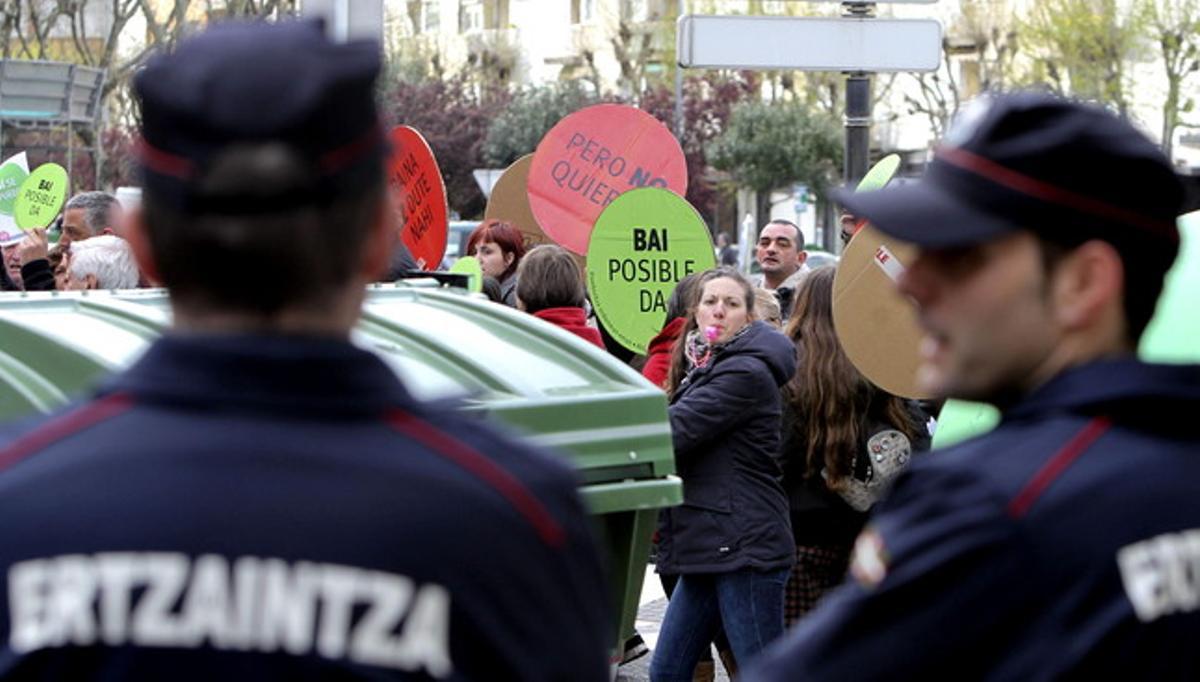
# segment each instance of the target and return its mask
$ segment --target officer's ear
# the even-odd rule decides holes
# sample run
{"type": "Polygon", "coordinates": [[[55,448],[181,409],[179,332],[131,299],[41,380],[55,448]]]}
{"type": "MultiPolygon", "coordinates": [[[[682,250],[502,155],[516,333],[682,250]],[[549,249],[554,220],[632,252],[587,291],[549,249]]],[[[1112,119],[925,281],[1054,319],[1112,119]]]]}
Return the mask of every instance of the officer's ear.
{"type": "Polygon", "coordinates": [[[1084,331],[1090,333],[1105,333],[1111,327],[1123,327],[1123,297],[1125,273],[1121,258],[1114,245],[1098,240],[1091,240],[1079,246],[1063,257],[1051,275],[1052,279],[1051,290],[1056,318],[1065,331],[1084,331]]]}
{"type": "Polygon", "coordinates": [[[161,283],[161,277],[150,246],[143,212],[140,208],[132,209],[127,219],[127,229],[125,237],[131,248],[138,268],[147,281],[156,284],[161,283]]]}
{"type": "Polygon", "coordinates": [[[395,247],[395,241],[398,237],[398,228],[394,224],[399,213],[395,207],[392,193],[386,186],[381,193],[381,199],[373,212],[366,240],[363,261],[362,274],[367,282],[377,282],[382,280],[386,273],[391,260],[391,255],[395,247]]]}

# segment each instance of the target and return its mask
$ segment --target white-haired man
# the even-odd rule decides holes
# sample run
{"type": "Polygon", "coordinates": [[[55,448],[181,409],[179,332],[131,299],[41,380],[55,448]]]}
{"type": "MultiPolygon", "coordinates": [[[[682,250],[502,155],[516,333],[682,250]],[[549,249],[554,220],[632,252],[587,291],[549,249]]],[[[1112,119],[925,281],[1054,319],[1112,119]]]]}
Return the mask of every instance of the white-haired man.
{"type": "Polygon", "coordinates": [[[139,272],[129,245],[124,239],[111,235],[102,235],[73,243],[67,256],[68,262],[66,266],[66,289],[71,290],[100,289],[119,289],[134,288],[138,286],[139,272]]]}

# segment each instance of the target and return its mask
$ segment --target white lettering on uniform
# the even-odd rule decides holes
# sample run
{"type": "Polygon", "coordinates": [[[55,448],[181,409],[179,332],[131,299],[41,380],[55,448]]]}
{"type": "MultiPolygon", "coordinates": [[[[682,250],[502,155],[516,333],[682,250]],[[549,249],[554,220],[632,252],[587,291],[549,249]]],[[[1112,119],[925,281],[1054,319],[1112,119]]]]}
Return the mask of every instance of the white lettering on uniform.
{"type": "Polygon", "coordinates": [[[8,576],[8,586],[10,613],[10,648],[19,653],[35,650],[47,646],[45,634],[47,626],[46,595],[49,588],[47,570],[48,560],[32,560],[18,563],[10,568],[8,576]]]}
{"type": "Polygon", "coordinates": [[[1165,534],[1123,547],[1117,552],[1117,561],[1126,593],[1139,619],[1145,623],[1173,613],[1195,611],[1200,605],[1200,528],[1182,532],[1165,534]]]}
{"type": "Polygon", "coordinates": [[[316,577],[313,565],[306,562],[299,562],[293,567],[278,559],[266,559],[263,572],[264,592],[258,643],[258,649],[262,651],[277,651],[282,641],[282,648],[289,653],[301,656],[311,650],[313,621],[315,616],[316,577]]]}
{"type": "Polygon", "coordinates": [[[322,656],[329,658],[339,658],[345,655],[352,607],[357,595],[357,578],[362,571],[342,566],[325,566],[321,578],[321,586],[324,612],[320,629],[317,636],[317,649],[322,656]]]}
{"type": "MultiPolygon", "coordinates": [[[[398,666],[406,667],[410,665],[400,657],[397,645],[390,636],[400,621],[400,615],[408,609],[413,600],[414,585],[409,579],[381,573],[371,575],[365,587],[374,605],[373,610],[365,615],[355,631],[351,645],[354,655],[362,660],[373,661],[377,665],[393,667],[398,666]]],[[[409,617],[410,621],[416,614],[415,607],[409,617]]]]}
{"type": "Polygon", "coordinates": [[[187,577],[188,559],[185,555],[170,553],[147,553],[138,555],[134,565],[135,576],[139,583],[146,585],[146,591],[132,611],[132,619],[128,642],[140,646],[185,646],[177,620],[171,617],[170,612],[179,599],[187,577]]]}
{"type": "Polygon", "coordinates": [[[110,552],[93,555],[70,555],[19,562],[9,569],[10,649],[19,654],[49,647],[95,644],[193,648],[208,646],[222,650],[273,652],[282,650],[300,657],[314,653],[326,658],[413,672],[423,670],[436,679],[453,674],[449,645],[451,594],[439,584],[419,584],[404,576],[334,564],[294,563],[272,558],[240,557],[231,561],[220,555],[204,555],[194,559],[183,554],[110,552]]]}
{"type": "Polygon", "coordinates": [[[125,643],[127,637],[131,595],[135,579],[134,572],[135,564],[134,555],[127,553],[103,553],[95,556],[101,586],[99,609],[102,641],[109,646],[119,646],[125,643]]]}

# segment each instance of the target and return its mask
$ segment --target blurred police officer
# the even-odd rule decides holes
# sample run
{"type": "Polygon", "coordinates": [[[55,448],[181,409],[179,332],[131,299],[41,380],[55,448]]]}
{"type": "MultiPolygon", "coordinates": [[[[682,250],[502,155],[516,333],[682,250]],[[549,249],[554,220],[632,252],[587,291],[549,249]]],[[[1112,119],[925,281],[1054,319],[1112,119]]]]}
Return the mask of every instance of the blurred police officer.
{"type": "Polygon", "coordinates": [[[174,326],[128,371],[112,379],[96,398],[37,425],[0,449],[0,566],[7,576],[0,614],[0,676],[13,679],[520,679],[525,680],[606,679],[606,589],[569,468],[456,413],[416,403],[382,361],[348,342],[368,283],[386,267],[390,252],[383,164],[387,149],[372,95],[380,66],[377,46],[368,43],[330,44],[315,23],[229,25],[213,29],[152,60],[135,80],[143,117],[144,214],[130,236],[141,265],[170,289],[174,326]]]}
{"type": "Polygon", "coordinates": [[[967,110],[947,137],[921,183],[837,198],[884,232],[922,247],[900,279],[900,289],[918,302],[924,335],[920,379],[926,389],[954,397],[994,401],[1004,412],[996,431],[912,464],[857,541],[851,579],[747,676],[747,680],[893,679],[1032,680],[1055,679],[1200,679],[1200,569],[1200,432],[1185,416],[1200,412],[1200,367],[1139,363],[1134,354],[1180,244],[1175,221],[1184,193],[1161,152],[1131,126],[1102,110],[1032,93],[982,99],[967,110]]]}

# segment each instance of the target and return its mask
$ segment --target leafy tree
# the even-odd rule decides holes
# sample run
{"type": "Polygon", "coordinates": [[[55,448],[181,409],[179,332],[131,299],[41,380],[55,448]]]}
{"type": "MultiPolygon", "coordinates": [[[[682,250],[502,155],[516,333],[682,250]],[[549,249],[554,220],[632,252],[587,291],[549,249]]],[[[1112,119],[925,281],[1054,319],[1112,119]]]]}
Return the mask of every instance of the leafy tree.
{"type": "Polygon", "coordinates": [[[737,183],[754,190],[758,196],[758,216],[767,215],[770,190],[796,182],[803,182],[820,195],[832,182],[842,164],[843,147],[840,127],[837,121],[798,102],[767,103],[755,101],[743,103],[734,108],[725,131],[708,146],[708,157],[715,168],[729,172],[737,183]]]}
{"type": "Polygon", "coordinates": [[[1130,96],[1127,69],[1129,62],[1139,56],[1142,26],[1138,16],[1116,0],[1041,0],[1034,4],[1029,18],[1021,26],[1021,40],[1034,58],[1034,67],[1027,77],[1030,83],[1043,85],[1060,94],[1096,102],[1113,108],[1122,116],[1129,116],[1130,96]]]}
{"type": "MultiPolygon", "coordinates": [[[[102,93],[105,107],[116,121],[112,131],[100,131],[98,141],[90,128],[77,128],[72,132],[85,148],[97,144],[104,149],[105,168],[96,169],[90,156],[77,155],[69,171],[75,188],[105,186],[106,181],[128,182],[128,145],[109,141],[126,139],[128,127],[136,122],[137,112],[129,92],[129,78],[153,51],[170,47],[188,31],[207,20],[229,17],[276,18],[295,13],[298,0],[174,0],[154,3],[149,0],[107,0],[100,2],[81,0],[0,0],[0,58],[51,59],[106,69],[107,75],[102,93]],[[118,38],[138,16],[146,22],[145,43],[131,55],[118,52],[118,38]]],[[[66,133],[37,131],[21,135],[14,146],[34,150],[67,145],[66,133]]],[[[45,159],[64,163],[64,154],[50,152],[45,159]]],[[[12,140],[6,132],[5,141],[12,140]]]]}
{"type": "Polygon", "coordinates": [[[473,170],[484,166],[482,149],[491,119],[496,111],[502,111],[507,103],[509,94],[502,90],[480,91],[471,85],[469,76],[461,74],[445,81],[393,82],[382,97],[385,114],[392,124],[404,124],[416,128],[427,140],[440,167],[446,186],[450,207],[464,217],[474,217],[482,214],[486,202],[473,177],[473,170]]]}
{"type": "MultiPolygon", "coordinates": [[[[709,145],[723,133],[737,104],[748,100],[758,93],[761,81],[756,73],[747,71],[731,74],[714,74],[693,76],[685,79],[683,87],[683,134],[680,141],[686,158],[689,182],[686,199],[712,222],[719,190],[709,177],[709,145]]],[[[669,128],[674,128],[674,87],[660,85],[643,92],[639,107],[653,115],[669,128]]]]}
{"type": "Polygon", "coordinates": [[[1185,95],[1184,85],[1200,70],[1200,0],[1141,0],[1140,10],[1148,32],[1150,40],[1154,43],[1167,80],[1167,91],[1163,102],[1162,139],[1163,150],[1170,158],[1173,148],[1173,138],[1176,129],[1184,124],[1181,116],[1195,108],[1195,99],[1185,95]]]}
{"type": "Polygon", "coordinates": [[[1017,27],[1005,0],[962,0],[959,11],[948,24],[946,35],[943,39],[943,63],[937,72],[907,75],[918,85],[914,94],[904,94],[904,102],[910,113],[924,115],[928,120],[933,139],[941,138],[962,104],[981,92],[1004,89],[1012,77],[1017,46],[1017,27]]]}
{"type": "Polygon", "coordinates": [[[598,101],[597,97],[575,81],[571,81],[538,88],[529,88],[516,92],[507,107],[495,115],[488,127],[482,149],[483,161],[486,166],[494,168],[506,167],[522,156],[533,152],[544,135],[560,120],[571,113],[598,101]]]}

